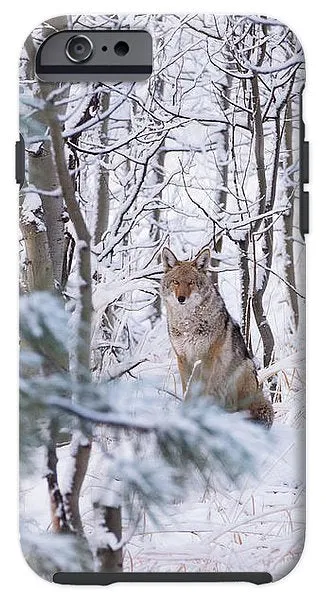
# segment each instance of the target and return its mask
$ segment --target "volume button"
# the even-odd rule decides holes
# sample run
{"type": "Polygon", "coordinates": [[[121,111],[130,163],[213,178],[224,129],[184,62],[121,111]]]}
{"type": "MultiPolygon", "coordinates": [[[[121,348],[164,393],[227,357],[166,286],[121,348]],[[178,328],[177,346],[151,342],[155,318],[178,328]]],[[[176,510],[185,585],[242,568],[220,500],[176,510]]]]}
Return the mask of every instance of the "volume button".
{"type": "Polygon", "coordinates": [[[16,182],[20,185],[20,189],[23,185],[25,180],[25,146],[23,137],[20,133],[20,139],[15,144],[15,176],[16,182]]]}
{"type": "Polygon", "coordinates": [[[302,148],[302,183],[305,184],[309,183],[309,142],[304,140],[302,148]]]}
{"type": "Polygon", "coordinates": [[[309,192],[303,191],[300,196],[300,230],[302,237],[309,233],[309,192]]]}

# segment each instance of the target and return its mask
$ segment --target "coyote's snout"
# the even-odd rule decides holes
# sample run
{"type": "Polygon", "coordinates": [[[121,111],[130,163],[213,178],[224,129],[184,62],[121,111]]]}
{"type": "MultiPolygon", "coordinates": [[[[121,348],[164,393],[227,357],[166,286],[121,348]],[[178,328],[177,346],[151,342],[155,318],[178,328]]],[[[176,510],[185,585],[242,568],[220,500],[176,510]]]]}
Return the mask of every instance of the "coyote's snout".
{"type": "Polygon", "coordinates": [[[210,261],[210,253],[208,249],[202,250],[193,261],[179,261],[168,248],[164,248],[162,255],[163,266],[165,271],[161,284],[161,294],[166,306],[169,336],[176,355],[184,394],[189,383],[199,383],[203,393],[214,397],[220,406],[231,411],[248,410],[252,419],[263,422],[269,428],[272,424],[274,415],[272,405],[264,396],[258,384],[254,363],[247,350],[238,325],[233,321],[226,308],[222,298],[215,288],[206,272],[210,261]]]}

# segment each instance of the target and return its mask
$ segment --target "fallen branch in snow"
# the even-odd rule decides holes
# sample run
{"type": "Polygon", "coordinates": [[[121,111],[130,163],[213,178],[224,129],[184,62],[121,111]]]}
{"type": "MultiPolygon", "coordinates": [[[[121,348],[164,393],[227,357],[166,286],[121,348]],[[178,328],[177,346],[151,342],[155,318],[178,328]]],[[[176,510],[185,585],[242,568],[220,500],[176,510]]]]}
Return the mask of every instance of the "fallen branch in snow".
{"type": "Polygon", "coordinates": [[[259,381],[262,382],[267,380],[281,372],[290,369],[299,368],[300,366],[304,367],[304,356],[302,356],[298,352],[286,357],[276,361],[270,366],[259,370],[257,374],[259,381]]]}

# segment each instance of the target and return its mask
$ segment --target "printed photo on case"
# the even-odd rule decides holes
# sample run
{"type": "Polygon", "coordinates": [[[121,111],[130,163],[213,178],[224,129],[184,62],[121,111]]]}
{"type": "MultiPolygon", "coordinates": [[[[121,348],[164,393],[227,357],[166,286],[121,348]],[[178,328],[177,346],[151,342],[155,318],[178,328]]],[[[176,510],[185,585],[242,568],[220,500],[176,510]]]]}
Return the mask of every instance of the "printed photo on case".
{"type": "Polygon", "coordinates": [[[19,193],[20,325],[21,341],[20,364],[20,528],[23,553],[31,568],[48,581],[72,574],[110,574],[115,582],[128,574],[203,577],[278,580],[292,570],[302,553],[305,525],[305,305],[305,242],[300,230],[300,184],[301,97],[305,80],[304,53],[293,31],[275,19],[249,15],[178,14],[74,15],[48,20],[34,30],[23,45],[20,62],[20,132],[24,140],[25,180],[19,193]],[[151,33],[153,44],[153,71],[145,81],[41,82],[35,74],[35,52],[48,35],[64,30],[82,31],[141,30],[151,33]]]}

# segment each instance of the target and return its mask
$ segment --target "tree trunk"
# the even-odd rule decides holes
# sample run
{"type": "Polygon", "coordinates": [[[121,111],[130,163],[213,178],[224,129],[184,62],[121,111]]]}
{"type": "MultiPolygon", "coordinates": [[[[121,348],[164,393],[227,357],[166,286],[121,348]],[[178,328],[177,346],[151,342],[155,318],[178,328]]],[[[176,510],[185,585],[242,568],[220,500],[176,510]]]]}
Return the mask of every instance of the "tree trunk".
{"type": "MultiPolygon", "coordinates": [[[[107,229],[109,214],[109,186],[108,182],[109,178],[109,171],[105,169],[100,164],[99,169],[99,185],[96,211],[96,221],[95,223],[93,241],[96,246],[101,240],[103,235],[107,229]]],[[[107,146],[108,124],[108,119],[104,119],[101,124],[100,129],[100,133],[101,141],[107,146]]],[[[101,94],[100,107],[101,112],[107,111],[110,103],[110,93],[106,94],[101,94]]],[[[107,155],[103,155],[105,156],[99,160],[107,162],[107,155]]]]}
{"type": "MultiPolygon", "coordinates": [[[[159,150],[156,159],[156,164],[154,167],[154,171],[157,185],[163,183],[164,178],[163,174],[164,172],[164,168],[165,156],[166,154],[164,150],[159,150]]],[[[159,224],[161,216],[160,214],[161,212],[159,208],[155,208],[152,212],[152,216],[153,222],[150,228],[150,237],[154,243],[159,241],[160,237],[160,233],[159,224]]],[[[153,313],[150,318],[153,326],[157,319],[161,317],[162,311],[162,302],[160,294],[157,294],[153,303],[153,313]]],[[[158,265],[161,261],[160,256],[158,256],[156,260],[158,265]]],[[[158,194],[158,199],[161,200],[163,192],[161,191],[159,195],[158,194]]]]}
{"type": "Polygon", "coordinates": [[[39,194],[42,204],[45,225],[49,251],[52,263],[53,277],[61,286],[62,283],[62,273],[64,257],[65,244],[63,214],[64,208],[62,196],[60,192],[56,195],[50,195],[60,188],[51,151],[50,141],[42,143],[42,147],[37,153],[29,152],[28,168],[29,178],[29,185],[41,190],[39,194]],[[48,190],[49,195],[45,194],[48,190]]]}
{"type": "Polygon", "coordinates": [[[54,533],[69,533],[71,530],[67,520],[66,515],[63,498],[61,494],[58,482],[57,469],[58,458],[57,457],[55,440],[57,439],[58,427],[57,419],[52,419],[49,428],[49,439],[47,447],[47,472],[46,476],[50,501],[52,529],[54,533]]]}
{"type": "MultiPolygon", "coordinates": [[[[28,169],[29,179],[29,185],[41,190],[39,193],[41,199],[48,243],[49,250],[52,262],[53,277],[61,287],[65,247],[64,225],[63,218],[64,207],[62,195],[59,191],[54,195],[52,193],[59,190],[59,184],[51,150],[51,145],[49,141],[44,141],[40,147],[36,152],[29,151],[28,169]]],[[[32,37],[30,35],[25,42],[25,47],[28,57],[27,69],[30,80],[35,79],[34,69],[36,50],[32,37]]],[[[45,83],[38,81],[36,92],[34,89],[34,96],[45,99],[52,91],[58,87],[57,84],[45,83]]],[[[52,19],[48,22],[58,30],[67,29],[67,16],[63,16],[52,19]]],[[[58,109],[58,114],[64,114],[65,110],[65,104],[63,107],[58,109]]],[[[46,37],[45,32],[42,37],[46,37]]]]}
{"type": "Polygon", "coordinates": [[[114,538],[114,542],[98,547],[96,553],[98,564],[98,571],[108,573],[117,573],[122,572],[123,568],[122,548],[120,545],[122,534],[121,507],[106,506],[101,508],[100,506],[102,526],[105,532],[113,534],[114,538]],[[114,548],[117,544],[118,548],[114,548]]]}
{"type": "MultiPolygon", "coordinates": [[[[253,111],[254,135],[254,146],[257,174],[259,194],[259,214],[262,215],[262,220],[257,220],[252,228],[254,236],[263,221],[264,227],[266,227],[270,224],[268,219],[264,219],[267,202],[267,188],[265,164],[264,132],[263,128],[258,79],[256,74],[251,80],[253,111]]],[[[271,362],[274,346],[274,337],[263,308],[263,298],[267,286],[269,275],[269,271],[265,269],[263,281],[257,289],[257,274],[258,266],[254,258],[254,280],[252,304],[256,322],[260,333],[263,345],[263,363],[266,368],[271,362]]],[[[270,266],[272,261],[273,244],[272,225],[268,231],[262,234],[263,238],[263,248],[266,264],[266,266],[270,266]]],[[[273,177],[272,185],[276,184],[273,177]]]]}
{"type": "MultiPolygon", "coordinates": [[[[219,173],[219,177],[217,183],[223,186],[223,189],[218,190],[216,194],[216,202],[218,206],[224,209],[226,208],[227,200],[228,172],[229,135],[229,129],[228,125],[225,125],[223,130],[218,134],[222,139],[222,145],[224,153],[223,160],[223,164],[221,170],[218,169],[219,173]]],[[[231,78],[229,75],[225,75],[226,79],[226,83],[223,87],[223,95],[221,98],[221,103],[223,111],[227,114],[228,100],[231,84],[231,78]]],[[[214,248],[215,252],[220,253],[222,252],[223,242],[223,236],[220,235],[216,241],[215,232],[216,226],[214,222],[214,230],[213,234],[214,238],[214,248]]],[[[214,285],[218,286],[218,271],[211,272],[211,278],[214,285]]],[[[214,268],[218,268],[220,263],[219,259],[212,257],[211,263],[214,268]]],[[[219,156],[215,158],[218,160],[219,156]]]]}
{"type": "MultiPolygon", "coordinates": [[[[288,290],[290,301],[294,319],[295,327],[298,327],[299,314],[298,297],[295,291],[296,287],[296,283],[294,261],[294,251],[293,246],[294,230],[293,228],[294,212],[295,187],[287,187],[286,191],[289,207],[287,213],[284,217],[285,233],[285,244],[287,260],[286,259],[285,267],[286,279],[291,286],[288,290]]],[[[290,168],[293,164],[292,137],[293,132],[292,115],[292,108],[291,99],[289,99],[286,111],[285,138],[286,160],[286,167],[290,168]]]]}
{"type": "Polygon", "coordinates": [[[25,243],[26,255],[26,275],[27,291],[30,293],[36,290],[53,290],[53,267],[51,259],[47,235],[45,230],[41,230],[35,221],[27,223],[21,218],[20,226],[25,243]]]}
{"type": "MultiPolygon", "coordinates": [[[[254,148],[256,164],[258,184],[259,194],[259,214],[263,215],[265,211],[266,205],[267,185],[266,181],[265,160],[264,134],[260,101],[258,79],[257,74],[251,78],[252,98],[253,114],[254,136],[254,148]]],[[[257,230],[261,221],[258,220],[253,228],[257,230]]]]}
{"type": "Polygon", "coordinates": [[[241,323],[241,330],[248,348],[251,348],[250,323],[251,307],[250,280],[248,260],[249,236],[246,235],[245,239],[239,241],[240,255],[239,261],[240,265],[241,294],[241,306],[242,310],[241,315],[242,316],[241,323]]]}
{"type": "Polygon", "coordinates": [[[63,498],[66,516],[68,522],[71,528],[71,530],[81,536],[83,536],[83,527],[79,507],[79,501],[81,488],[87,471],[91,447],[91,440],[89,440],[79,432],[75,432],[71,444],[71,457],[74,463],[72,478],[70,484],[70,491],[65,494],[63,498]]]}

